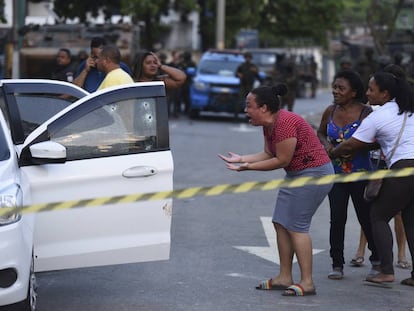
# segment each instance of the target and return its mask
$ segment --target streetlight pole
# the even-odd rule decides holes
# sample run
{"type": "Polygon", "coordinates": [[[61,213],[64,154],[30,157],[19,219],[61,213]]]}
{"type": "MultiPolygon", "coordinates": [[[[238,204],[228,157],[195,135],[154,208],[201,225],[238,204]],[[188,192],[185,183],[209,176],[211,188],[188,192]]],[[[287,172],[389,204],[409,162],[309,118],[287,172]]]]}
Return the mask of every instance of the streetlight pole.
{"type": "Polygon", "coordinates": [[[216,27],[216,48],[219,49],[224,49],[225,45],[224,43],[225,39],[225,9],[226,1],[224,0],[217,0],[216,5],[217,16],[216,27]]]}

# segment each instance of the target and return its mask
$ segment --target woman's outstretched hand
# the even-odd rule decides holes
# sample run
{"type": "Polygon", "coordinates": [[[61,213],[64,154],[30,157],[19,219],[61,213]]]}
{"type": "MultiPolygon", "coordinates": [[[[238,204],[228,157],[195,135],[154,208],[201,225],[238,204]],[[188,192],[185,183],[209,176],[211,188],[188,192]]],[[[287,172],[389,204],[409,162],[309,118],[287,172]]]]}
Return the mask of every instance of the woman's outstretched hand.
{"type": "Polygon", "coordinates": [[[220,158],[226,162],[226,167],[231,170],[237,171],[241,171],[249,169],[248,168],[248,163],[246,163],[238,164],[242,162],[242,156],[238,154],[232,152],[228,152],[228,156],[225,156],[221,154],[218,154],[219,158],[220,158]]]}
{"type": "Polygon", "coordinates": [[[218,154],[219,157],[223,160],[228,163],[239,163],[243,160],[242,159],[241,155],[232,152],[228,152],[228,155],[230,156],[225,156],[221,154],[218,154]]]}

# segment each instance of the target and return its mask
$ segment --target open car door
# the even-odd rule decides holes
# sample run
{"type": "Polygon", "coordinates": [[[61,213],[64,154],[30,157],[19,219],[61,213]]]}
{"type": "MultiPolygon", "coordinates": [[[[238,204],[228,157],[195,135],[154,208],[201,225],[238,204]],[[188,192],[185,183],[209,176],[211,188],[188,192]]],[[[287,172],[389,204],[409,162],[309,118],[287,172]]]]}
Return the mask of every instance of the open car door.
{"type": "Polygon", "coordinates": [[[0,108],[10,128],[14,144],[22,144],[27,136],[41,124],[79,99],[88,95],[89,93],[81,88],[71,83],[62,81],[41,79],[4,79],[0,81],[0,108]]]}
{"type": "MultiPolygon", "coordinates": [[[[104,197],[114,197],[142,193],[173,190],[173,162],[169,144],[168,116],[164,84],[160,81],[125,85],[96,92],[80,99],[39,126],[28,136],[21,147],[19,161],[24,176],[31,187],[31,204],[90,199],[104,197]]],[[[110,204],[66,209],[36,214],[34,245],[35,270],[39,271],[169,259],[172,198],[148,201],[130,202],[119,200],[110,204]]]]}

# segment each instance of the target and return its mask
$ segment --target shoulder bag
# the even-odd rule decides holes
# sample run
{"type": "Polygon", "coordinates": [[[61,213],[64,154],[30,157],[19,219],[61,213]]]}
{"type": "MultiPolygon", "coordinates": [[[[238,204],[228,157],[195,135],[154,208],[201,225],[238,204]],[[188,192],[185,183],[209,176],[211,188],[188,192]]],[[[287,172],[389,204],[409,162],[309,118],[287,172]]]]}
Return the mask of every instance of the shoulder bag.
{"type": "MultiPolygon", "coordinates": [[[[372,201],[376,198],[377,198],[380,192],[382,185],[383,181],[383,178],[378,179],[370,179],[365,187],[363,196],[366,201],[372,201]]],[[[407,117],[407,113],[405,113],[403,123],[399,133],[399,135],[392,150],[391,151],[388,159],[391,159],[394,154],[399,142],[402,135],[403,129],[404,129],[407,117]]],[[[380,160],[379,158],[377,164],[378,164],[380,160]]]]}

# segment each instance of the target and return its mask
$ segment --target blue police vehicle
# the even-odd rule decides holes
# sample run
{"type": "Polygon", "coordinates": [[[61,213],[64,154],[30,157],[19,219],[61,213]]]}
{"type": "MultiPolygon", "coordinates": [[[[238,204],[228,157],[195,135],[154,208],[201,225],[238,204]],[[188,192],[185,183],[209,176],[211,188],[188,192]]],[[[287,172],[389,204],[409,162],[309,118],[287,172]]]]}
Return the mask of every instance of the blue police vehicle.
{"type": "Polygon", "coordinates": [[[192,83],[190,87],[190,100],[191,98],[190,115],[191,118],[197,118],[201,112],[221,112],[234,113],[236,105],[240,104],[239,93],[240,81],[236,74],[237,67],[244,62],[244,58],[242,52],[234,50],[209,50],[203,54],[200,60],[192,83]]]}

